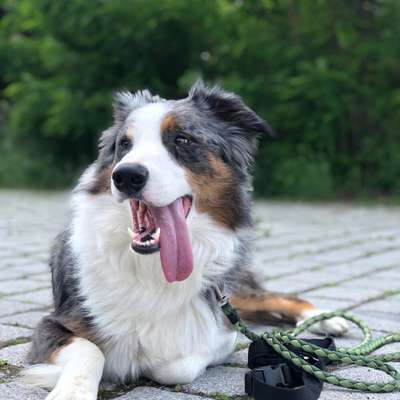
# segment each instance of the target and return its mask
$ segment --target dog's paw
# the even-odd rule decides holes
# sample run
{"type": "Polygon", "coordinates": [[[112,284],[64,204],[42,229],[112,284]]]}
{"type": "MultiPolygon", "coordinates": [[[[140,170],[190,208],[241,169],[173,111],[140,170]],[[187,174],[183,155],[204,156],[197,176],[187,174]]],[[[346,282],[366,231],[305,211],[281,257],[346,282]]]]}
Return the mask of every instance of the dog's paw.
{"type": "MultiPolygon", "coordinates": [[[[343,336],[348,331],[349,327],[348,322],[344,319],[340,317],[335,317],[319,322],[311,326],[309,329],[312,332],[320,335],[343,336]]],[[[303,313],[300,320],[297,322],[297,326],[299,325],[309,318],[316,316],[327,311],[317,309],[308,310],[303,313]]]]}
{"type": "Polygon", "coordinates": [[[97,396],[97,395],[94,394],[86,391],[80,390],[75,390],[71,391],[65,390],[60,390],[54,389],[53,391],[49,393],[45,400],[96,400],[97,396]]]}
{"type": "Polygon", "coordinates": [[[68,382],[59,382],[53,390],[48,395],[45,400],[97,400],[97,391],[93,391],[89,389],[85,379],[81,379],[77,378],[68,382]]]}

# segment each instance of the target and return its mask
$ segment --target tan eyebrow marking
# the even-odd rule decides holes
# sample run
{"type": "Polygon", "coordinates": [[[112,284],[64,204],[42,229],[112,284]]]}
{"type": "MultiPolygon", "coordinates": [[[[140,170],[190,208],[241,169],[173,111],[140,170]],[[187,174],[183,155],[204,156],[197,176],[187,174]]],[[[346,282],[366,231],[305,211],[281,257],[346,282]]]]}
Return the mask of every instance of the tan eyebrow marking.
{"type": "Polygon", "coordinates": [[[126,130],[125,135],[126,137],[127,135],[127,137],[132,139],[133,137],[133,126],[131,126],[126,130]]]}
{"type": "Polygon", "coordinates": [[[177,124],[173,116],[171,115],[167,115],[163,120],[161,123],[161,133],[162,133],[173,130],[175,127],[176,129],[177,124]]]}

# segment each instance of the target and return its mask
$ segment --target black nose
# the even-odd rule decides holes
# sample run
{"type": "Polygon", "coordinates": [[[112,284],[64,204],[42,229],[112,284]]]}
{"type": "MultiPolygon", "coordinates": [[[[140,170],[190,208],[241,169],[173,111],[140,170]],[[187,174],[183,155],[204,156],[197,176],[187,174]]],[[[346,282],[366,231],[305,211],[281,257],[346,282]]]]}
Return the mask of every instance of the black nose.
{"type": "Polygon", "coordinates": [[[122,192],[128,196],[132,196],[139,193],[145,185],[148,179],[149,173],[147,169],[143,165],[134,163],[127,163],[119,166],[115,169],[112,175],[112,178],[117,189],[122,192]]]}

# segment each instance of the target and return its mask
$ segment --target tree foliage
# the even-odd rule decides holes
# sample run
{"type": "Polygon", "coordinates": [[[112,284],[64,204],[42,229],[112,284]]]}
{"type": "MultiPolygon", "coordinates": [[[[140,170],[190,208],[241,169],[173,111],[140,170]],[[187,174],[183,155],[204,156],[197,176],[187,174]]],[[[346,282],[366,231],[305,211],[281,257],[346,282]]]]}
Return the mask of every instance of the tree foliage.
{"type": "Polygon", "coordinates": [[[400,194],[400,134],[400,3],[396,0],[278,0],[233,1],[229,0],[68,0],[3,0],[0,10],[0,97],[1,138],[0,184],[55,187],[69,184],[82,168],[95,157],[97,134],[110,123],[110,100],[112,92],[119,89],[134,90],[145,87],[165,97],[181,97],[199,74],[210,83],[216,82],[242,95],[253,108],[271,123],[277,134],[274,139],[262,139],[255,176],[258,194],[310,197],[323,197],[346,194],[400,194]]]}

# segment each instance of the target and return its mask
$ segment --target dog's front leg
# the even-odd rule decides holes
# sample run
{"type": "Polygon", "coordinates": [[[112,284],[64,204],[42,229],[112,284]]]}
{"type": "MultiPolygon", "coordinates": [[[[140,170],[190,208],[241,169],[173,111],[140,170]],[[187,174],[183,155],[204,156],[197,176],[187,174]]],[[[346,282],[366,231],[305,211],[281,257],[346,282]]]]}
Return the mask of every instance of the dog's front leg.
{"type": "Polygon", "coordinates": [[[55,353],[52,358],[53,363],[61,368],[61,374],[55,387],[46,398],[46,400],[96,400],[100,381],[103,373],[104,361],[104,356],[100,349],[93,343],[88,340],[77,337],[73,337],[70,342],[55,353]]]}

